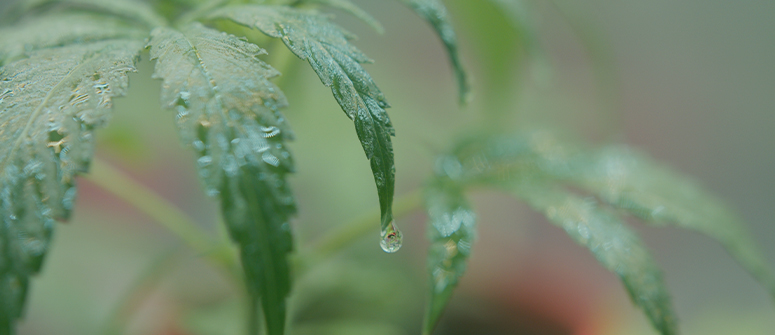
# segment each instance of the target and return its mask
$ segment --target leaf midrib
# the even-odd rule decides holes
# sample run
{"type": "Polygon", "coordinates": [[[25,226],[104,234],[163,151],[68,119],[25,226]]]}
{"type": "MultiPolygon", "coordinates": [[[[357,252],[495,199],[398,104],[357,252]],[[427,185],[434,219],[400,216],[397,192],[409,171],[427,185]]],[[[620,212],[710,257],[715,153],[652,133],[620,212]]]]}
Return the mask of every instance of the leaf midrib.
{"type": "Polygon", "coordinates": [[[4,173],[5,169],[8,167],[8,163],[12,161],[16,152],[26,137],[28,132],[31,128],[35,119],[38,117],[43,108],[56,93],[61,89],[63,84],[64,84],[74,77],[85,65],[90,64],[96,59],[97,59],[108,46],[105,47],[96,52],[87,60],[78,65],[73,69],[50,90],[33,112],[19,137],[14,142],[8,155],[0,167],[0,173],[4,173]]]}

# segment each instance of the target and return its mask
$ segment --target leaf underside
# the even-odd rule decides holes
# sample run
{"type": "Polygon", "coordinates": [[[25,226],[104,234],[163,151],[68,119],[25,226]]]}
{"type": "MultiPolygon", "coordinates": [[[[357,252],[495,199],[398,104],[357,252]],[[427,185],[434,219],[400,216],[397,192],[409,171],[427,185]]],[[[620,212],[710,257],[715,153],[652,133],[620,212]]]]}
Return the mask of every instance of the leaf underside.
{"type": "MultiPolygon", "coordinates": [[[[456,187],[446,189],[446,197],[459,197],[461,188],[473,185],[486,185],[510,191],[546,215],[548,219],[564,229],[575,241],[589,249],[602,265],[620,277],[635,304],[642,308],[656,329],[665,335],[677,333],[676,319],[659,270],[638,238],[624,225],[620,215],[626,213],[656,224],[670,224],[704,233],[722,243],[736,260],[773,293],[775,277],[740,221],[717,200],[683,177],[622,146],[610,146],[599,149],[590,149],[559,139],[548,133],[538,131],[512,136],[483,135],[472,137],[459,143],[450,155],[439,158],[436,178],[456,187]],[[594,196],[584,198],[573,193],[580,190],[594,196]]],[[[435,246],[435,217],[454,214],[454,207],[441,214],[430,214],[432,225],[429,229],[435,246]]],[[[449,297],[433,297],[442,304],[449,297]]],[[[426,325],[434,323],[437,319],[426,320],[426,325]]],[[[432,251],[430,260],[438,258],[432,251]]],[[[430,306],[436,306],[437,302],[431,301],[430,306]]],[[[432,310],[428,315],[436,316],[432,310]]]]}
{"type": "Polygon", "coordinates": [[[219,196],[224,217],[232,239],[238,243],[249,289],[253,299],[261,301],[269,335],[283,334],[285,322],[285,303],[290,290],[290,280],[288,256],[292,249],[289,221],[296,211],[295,202],[285,176],[293,170],[293,162],[284,144],[294,137],[279,110],[287,104],[284,95],[269,79],[280,74],[257,58],[264,51],[252,44],[233,36],[210,29],[196,23],[177,30],[170,28],[158,28],[153,31],[150,42],[152,59],[156,60],[155,77],[163,79],[162,106],[175,111],[179,132],[185,145],[192,148],[197,154],[197,168],[209,195],[219,196]]]}
{"type": "Polygon", "coordinates": [[[331,88],[335,98],[348,117],[354,121],[357,134],[371,166],[379,196],[383,231],[392,223],[392,205],[394,193],[395,171],[391,136],[394,136],[394,130],[385,108],[390,107],[383,94],[360,64],[372,61],[349,42],[351,35],[329,21],[328,17],[313,12],[278,6],[243,5],[223,8],[210,15],[210,19],[229,19],[236,23],[258,30],[271,37],[280,38],[295,55],[309,63],[325,85],[331,88]]]}
{"type": "Polygon", "coordinates": [[[128,83],[127,72],[135,72],[134,63],[143,45],[142,39],[136,37],[137,31],[120,23],[83,16],[83,21],[66,26],[66,20],[43,18],[12,28],[4,28],[0,38],[0,108],[0,160],[0,289],[0,333],[13,334],[17,318],[21,318],[30,277],[40,270],[52,236],[55,220],[66,220],[74,203],[76,192],[74,177],[87,170],[94,148],[93,130],[105,124],[109,118],[113,97],[125,94],[128,83]],[[95,26],[98,22],[105,23],[105,30],[99,33],[95,26]],[[79,29],[83,31],[83,39],[78,39],[79,29]],[[127,28],[121,32],[117,27],[127,28]]]}
{"type": "Polygon", "coordinates": [[[470,98],[470,87],[465,70],[460,60],[457,47],[457,38],[452,25],[448,16],[446,8],[440,0],[399,0],[408,6],[431,25],[439,36],[447,51],[452,66],[457,78],[460,103],[466,103],[470,98]]]}

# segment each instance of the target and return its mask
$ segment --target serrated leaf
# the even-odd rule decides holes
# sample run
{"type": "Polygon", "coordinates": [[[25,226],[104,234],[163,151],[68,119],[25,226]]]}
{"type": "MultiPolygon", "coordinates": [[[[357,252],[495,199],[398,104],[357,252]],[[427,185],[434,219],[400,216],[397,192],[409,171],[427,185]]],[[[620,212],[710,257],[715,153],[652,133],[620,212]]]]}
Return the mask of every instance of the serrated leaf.
{"type": "MultiPolygon", "coordinates": [[[[590,149],[575,142],[560,139],[547,132],[540,131],[511,136],[491,135],[475,136],[463,141],[453,150],[453,154],[442,160],[440,173],[461,185],[483,184],[499,187],[531,181],[530,191],[520,190],[520,194],[530,202],[534,202],[533,196],[543,196],[541,192],[558,192],[553,187],[563,186],[589,192],[608,204],[621,209],[649,222],[670,223],[683,228],[700,231],[721,242],[738,261],[773,293],[775,277],[740,221],[723,206],[722,202],[706,193],[687,179],[622,146],[610,146],[599,149],[590,149]]],[[[672,328],[658,322],[657,314],[649,314],[655,326],[664,333],[672,328]]],[[[560,195],[550,195],[556,199],[560,195]]]]}
{"type": "Polygon", "coordinates": [[[400,0],[412,9],[432,26],[438,34],[446,49],[452,66],[455,72],[457,78],[460,102],[465,103],[469,98],[470,92],[470,88],[465,70],[460,60],[457,48],[457,38],[452,25],[448,17],[447,11],[441,0],[400,0]]]}
{"type": "Polygon", "coordinates": [[[380,34],[384,33],[384,28],[378,20],[355,4],[348,0],[300,0],[300,3],[315,3],[325,5],[331,7],[340,9],[350,14],[359,19],[371,27],[380,34]]]}
{"type": "Polygon", "coordinates": [[[672,308],[671,300],[659,269],[649,252],[634,232],[624,225],[621,219],[609,211],[599,207],[593,199],[586,199],[555,189],[547,185],[536,185],[528,183],[518,183],[514,188],[515,193],[537,210],[543,212],[549,220],[562,228],[574,241],[590,250],[600,264],[620,277],[628,291],[632,301],[643,310],[657,330],[664,335],[678,334],[677,321],[672,308]]]}
{"type": "Polygon", "coordinates": [[[99,13],[107,13],[118,17],[130,19],[144,24],[149,28],[167,25],[167,20],[155,12],[145,1],[129,0],[22,0],[18,8],[21,13],[46,6],[56,6],[76,8],[99,13]]]}
{"type": "Polygon", "coordinates": [[[431,290],[423,324],[423,334],[431,334],[461,277],[465,272],[472,245],[476,237],[476,217],[463,195],[460,186],[444,177],[435,179],[426,189],[425,194],[426,207],[429,219],[428,234],[431,244],[429,249],[428,266],[431,290]]]}
{"type": "Polygon", "coordinates": [[[58,13],[34,18],[13,26],[0,29],[0,66],[9,63],[37,50],[79,43],[86,43],[119,38],[142,39],[146,37],[146,33],[142,30],[115,19],[80,13],[58,13]]]}
{"type": "Polygon", "coordinates": [[[231,236],[240,246],[242,262],[251,294],[254,300],[261,301],[269,335],[278,335],[284,332],[287,297],[290,291],[290,270],[287,256],[292,250],[292,239],[288,222],[297,210],[286,176],[293,171],[293,163],[284,143],[293,137],[279,109],[287,104],[283,94],[269,79],[280,74],[256,57],[265,52],[258,47],[234,36],[219,32],[196,23],[185,27],[180,31],[169,28],[156,28],[150,41],[152,59],[156,60],[155,77],[163,79],[162,106],[177,111],[177,123],[183,142],[198,154],[197,167],[209,195],[220,197],[223,214],[231,236]]]}
{"type": "Polygon", "coordinates": [[[723,202],[707,193],[690,180],[640,154],[621,146],[611,146],[598,150],[581,153],[577,157],[578,172],[571,176],[571,180],[577,185],[595,194],[608,203],[625,210],[644,220],[658,224],[671,224],[681,228],[698,231],[719,241],[739,263],[770,291],[771,296],[775,299],[775,275],[765,259],[757,249],[756,244],[745,228],[740,218],[729,210],[723,202]]]}
{"type": "Polygon", "coordinates": [[[382,219],[382,228],[384,232],[393,224],[392,209],[395,179],[395,170],[391,137],[395,133],[385,109],[389,106],[383,95],[370,76],[360,64],[372,61],[350,43],[350,35],[337,26],[329,22],[328,17],[312,12],[277,6],[244,5],[227,7],[213,13],[209,17],[213,19],[228,19],[245,26],[257,29],[269,36],[281,39],[289,49],[301,59],[309,62],[324,84],[331,88],[337,101],[349,118],[354,121],[357,133],[370,164],[378,190],[382,219]]]}
{"type": "Polygon", "coordinates": [[[30,277],[39,271],[49,245],[55,220],[67,220],[75,199],[75,176],[86,171],[93,152],[93,129],[104,125],[108,119],[113,97],[123,95],[128,85],[127,72],[135,72],[134,63],[143,44],[137,40],[118,39],[44,49],[29,53],[28,57],[0,67],[0,186],[0,302],[0,333],[10,334],[14,333],[15,321],[22,316],[25,297],[30,277]]]}

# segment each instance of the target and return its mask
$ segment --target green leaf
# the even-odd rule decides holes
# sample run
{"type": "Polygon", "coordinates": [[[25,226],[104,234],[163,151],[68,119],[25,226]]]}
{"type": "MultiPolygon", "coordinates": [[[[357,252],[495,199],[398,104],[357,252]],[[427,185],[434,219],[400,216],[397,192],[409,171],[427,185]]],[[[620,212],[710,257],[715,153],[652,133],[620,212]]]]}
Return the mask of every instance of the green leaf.
{"type": "Polygon", "coordinates": [[[443,43],[448,53],[450,61],[453,67],[457,78],[460,102],[464,103],[468,101],[470,97],[470,88],[466,73],[460,61],[457,46],[457,38],[452,25],[448,17],[447,11],[443,4],[440,0],[400,0],[416,12],[420,16],[431,24],[436,31],[443,43]]]}
{"type": "Polygon", "coordinates": [[[21,58],[30,53],[37,50],[79,43],[87,43],[119,38],[142,39],[148,35],[142,30],[115,19],[80,13],[58,13],[34,18],[13,26],[0,29],[0,66],[21,58]]]}
{"type": "Polygon", "coordinates": [[[725,206],[722,201],[706,192],[689,179],[624,146],[611,145],[598,149],[593,149],[558,138],[546,132],[533,132],[521,136],[491,137],[485,141],[472,141],[457,148],[458,157],[466,156],[467,166],[486,160],[488,168],[500,171],[491,182],[497,183],[512,178],[516,175],[555,180],[590,192],[609,204],[627,211],[640,219],[658,224],[671,224],[675,226],[700,232],[720,242],[734,258],[775,296],[775,275],[740,219],[725,206]]]}
{"type": "MultiPolygon", "coordinates": [[[[537,131],[510,136],[494,135],[475,136],[461,142],[450,155],[441,160],[440,172],[459,185],[485,185],[516,188],[519,194],[535,207],[547,213],[549,208],[567,202],[574,213],[582,213],[577,200],[556,188],[560,186],[588,192],[608,204],[650,222],[673,225],[702,232],[722,243],[739,262],[773,293],[775,280],[771,269],[740,221],[724,207],[721,201],[709,195],[686,178],[623,146],[608,146],[601,149],[590,149],[574,141],[561,139],[547,132],[537,131]]],[[[638,283],[623,277],[636,303],[643,307],[656,327],[665,335],[673,332],[666,302],[650,306],[635,293],[638,283]],[[655,308],[663,311],[655,313],[655,308]]],[[[597,220],[610,221],[614,218],[607,210],[589,209],[588,213],[597,220]]],[[[567,218],[559,217],[554,219],[549,215],[550,219],[563,225],[567,218]]],[[[609,265],[601,260],[604,265],[610,269],[609,265]]]]}
{"type": "Polygon", "coordinates": [[[100,13],[106,13],[111,15],[136,21],[142,23],[149,28],[153,28],[159,26],[163,26],[167,24],[167,20],[158,14],[144,1],[122,0],[22,0],[17,10],[22,13],[38,8],[59,6],[60,7],[80,9],[100,13]]]}
{"type": "Polygon", "coordinates": [[[464,197],[460,186],[445,177],[439,177],[428,186],[425,192],[426,209],[429,217],[428,234],[432,244],[429,249],[428,266],[431,290],[423,325],[423,334],[431,334],[461,277],[465,272],[472,245],[476,237],[476,217],[464,197]]]}
{"type": "Polygon", "coordinates": [[[177,123],[183,142],[198,154],[197,167],[209,195],[220,197],[223,214],[231,236],[240,245],[242,261],[251,295],[256,302],[260,298],[269,335],[278,335],[284,332],[287,297],[290,291],[290,273],[288,255],[292,250],[292,239],[288,221],[296,213],[295,202],[285,176],[293,170],[293,163],[284,143],[293,137],[279,109],[287,104],[283,94],[269,79],[280,74],[256,57],[265,52],[258,47],[233,36],[210,29],[196,23],[185,27],[180,31],[169,28],[158,28],[153,31],[150,43],[152,59],[156,60],[155,77],[163,79],[162,105],[177,112],[177,123]]]}
{"type": "Polygon", "coordinates": [[[621,146],[611,146],[598,150],[585,152],[577,156],[577,173],[571,175],[571,180],[577,185],[595,194],[608,203],[625,210],[642,219],[657,224],[671,224],[681,228],[697,231],[707,235],[720,242],[739,263],[770,291],[771,296],[775,299],[775,275],[738,216],[732,212],[718,199],[710,195],[686,177],[680,175],[668,168],[660,165],[643,155],[621,146]]]}
{"type": "Polygon", "coordinates": [[[543,212],[549,220],[565,230],[567,234],[579,244],[589,249],[595,257],[605,268],[619,276],[627,289],[633,303],[642,308],[657,330],[664,335],[678,334],[676,318],[672,308],[671,300],[659,269],[646,248],[634,232],[625,226],[620,218],[609,211],[599,207],[594,199],[585,199],[553,188],[547,185],[537,185],[529,183],[517,183],[514,192],[537,210],[543,212]]]}
{"type": "MultiPolygon", "coordinates": [[[[244,5],[224,8],[213,13],[209,17],[228,19],[240,24],[257,29],[269,36],[281,39],[292,52],[311,65],[323,83],[332,89],[335,98],[350,119],[354,121],[357,133],[367,157],[370,161],[379,196],[382,219],[381,224],[384,238],[392,236],[384,234],[394,227],[392,212],[395,178],[395,170],[391,137],[395,134],[391,122],[384,108],[390,107],[383,95],[370,76],[360,64],[372,61],[349,43],[350,35],[337,26],[329,22],[328,17],[311,12],[276,6],[244,5]]],[[[387,250],[394,251],[398,248],[382,247],[387,250]]]]}
{"type": "Polygon", "coordinates": [[[0,156],[0,272],[0,334],[14,334],[15,321],[22,316],[25,297],[30,277],[40,270],[52,236],[55,220],[67,220],[76,196],[75,176],[86,171],[93,152],[93,130],[108,121],[113,97],[124,95],[128,86],[127,72],[135,72],[134,63],[142,46],[142,41],[127,39],[110,40],[48,48],[27,53],[28,57],[0,67],[0,156]]]}
{"type": "Polygon", "coordinates": [[[322,4],[331,7],[340,9],[350,14],[359,19],[371,27],[380,34],[384,33],[384,28],[378,20],[349,0],[300,0],[299,3],[313,3],[322,4]]]}

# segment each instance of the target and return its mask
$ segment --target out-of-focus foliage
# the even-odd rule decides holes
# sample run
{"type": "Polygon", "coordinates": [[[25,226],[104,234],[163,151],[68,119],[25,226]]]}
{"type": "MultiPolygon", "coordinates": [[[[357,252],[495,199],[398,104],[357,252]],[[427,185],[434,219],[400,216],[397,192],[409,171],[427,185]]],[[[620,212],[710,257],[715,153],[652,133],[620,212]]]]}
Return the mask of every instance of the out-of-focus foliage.
{"type": "MultiPolygon", "coordinates": [[[[663,334],[676,334],[678,330],[675,316],[660,271],[636,235],[625,226],[616,207],[648,222],[671,223],[679,227],[700,231],[722,243],[734,258],[772,292],[775,277],[741,223],[716,199],[683,177],[622,146],[610,146],[595,150],[565,142],[545,131],[534,131],[512,136],[485,135],[475,136],[461,142],[448,155],[440,157],[437,170],[438,179],[447,181],[446,192],[438,193],[436,185],[430,186],[428,203],[430,222],[428,229],[433,243],[428,271],[435,285],[441,285],[444,292],[451,290],[464,270],[466,258],[437,261],[439,253],[433,251],[444,247],[449,241],[435,237],[448,228],[440,229],[439,222],[454,223],[461,208],[457,205],[441,210],[438,203],[449,197],[459,198],[462,188],[478,185],[486,185],[512,192],[566,231],[576,242],[587,247],[602,265],[619,276],[630,293],[631,300],[643,309],[656,329],[663,334]],[[435,275],[450,265],[455,264],[454,280],[436,280],[435,275]],[[587,192],[587,199],[574,194],[579,189],[587,192]]],[[[437,309],[435,300],[443,302],[449,299],[446,295],[432,295],[431,310],[437,309]]],[[[437,322],[439,313],[430,312],[425,325],[437,322]]],[[[467,209],[465,217],[474,217],[467,209]]],[[[441,227],[459,227],[444,223],[441,227]]]]}
{"type": "MultiPolygon", "coordinates": [[[[399,200],[393,208],[396,178],[392,137],[396,134],[385,108],[391,107],[363,65],[373,61],[352,44],[356,37],[333,23],[333,17],[316,12],[315,7],[337,7],[382,32],[384,27],[369,13],[350,0],[22,0],[3,14],[5,26],[0,27],[0,334],[13,334],[18,319],[22,317],[30,277],[39,272],[52,238],[54,220],[67,220],[75,197],[75,176],[86,171],[92,158],[94,130],[109,120],[112,98],[126,93],[129,74],[145,44],[155,62],[154,78],[160,79],[162,107],[173,111],[183,145],[194,150],[197,171],[207,195],[218,198],[226,233],[240,248],[235,252],[195,230],[197,243],[189,243],[199,256],[218,262],[230,272],[239,255],[245,276],[249,306],[220,302],[215,307],[182,312],[188,316],[182,327],[196,334],[261,333],[261,327],[269,334],[402,334],[406,331],[386,322],[385,310],[361,319],[363,303],[405,316],[420,313],[395,301],[413,294],[394,268],[331,265],[322,271],[308,268],[307,258],[294,262],[290,221],[297,214],[288,176],[295,170],[287,143],[295,137],[280,110],[289,104],[278,86],[270,81],[281,73],[259,58],[267,53],[257,43],[278,57],[281,70],[293,61],[283,63],[283,46],[308,63],[353,123],[361,145],[368,158],[380,205],[381,246],[388,253],[401,247],[402,234],[395,226],[394,209],[398,216],[407,212],[405,203],[399,200]],[[291,296],[292,278],[298,275],[297,297],[291,296]],[[268,39],[258,31],[283,43],[263,45],[268,39]]],[[[424,184],[430,242],[427,264],[430,288],[422,327],[423,334],[431,334],[465,273],[477,234],[477,217],[465,194],[472,187],[496,187],[520,198],[590,251],[602,266],[619,276],[633,301],[662,335],[679,332],[672,305],[659,269],[638,237],[623,223],[627,214],[656,225],[671,225],[704,233],[723,244],[734,258],[775,295],[775,277],[738,218],[716,199],[679,174],[624,146],[605,146],[596,150],[546,133],[527,131],[511,136],[481,134],[459,141],[450,153],[440,156],[433,176],[424,184]]],[[[469,128],[502,129],[503,105],[512,104],[514,89],[521,79],[514,70],[530,60],[540,81],[547,73],[545,55],[538,42],[533,5],[520,0],[458,1],[462,22],[478,24],[465,30],[484,62],[481,87],[489,124],[467,125],[469,128]]],[[[458,50],[458,38],[442,0],[400,0],[432,26],[444,46],[457,79],[460,101],[466,101],[471,90],[458,50]]],[[[187,216],[117,173],[108,174],[114,186],[147,195],[144,203],[164,203],[147,212],[171,211],[167,217],[186,226],[187,216]]],[[[586,30],[571,22],[604,76],[605,59],[586,30]]],[[[319,249],[321,255],[349,243],[363,228],[356,227],[319,249]]],[[[570,12],[552,2],[571,21],[570,12]]],[[[321,144],[320,151],[341,148],[321,144]]],[[[172,230],[186,240],[180,226],[172,230]]],[[[164,212],[153,219],[165,221],[164,212]]]]}

